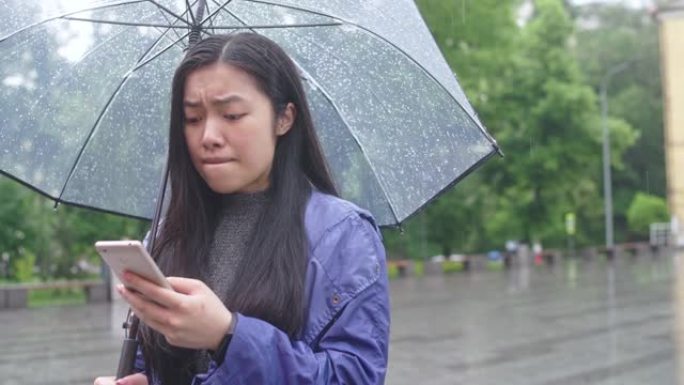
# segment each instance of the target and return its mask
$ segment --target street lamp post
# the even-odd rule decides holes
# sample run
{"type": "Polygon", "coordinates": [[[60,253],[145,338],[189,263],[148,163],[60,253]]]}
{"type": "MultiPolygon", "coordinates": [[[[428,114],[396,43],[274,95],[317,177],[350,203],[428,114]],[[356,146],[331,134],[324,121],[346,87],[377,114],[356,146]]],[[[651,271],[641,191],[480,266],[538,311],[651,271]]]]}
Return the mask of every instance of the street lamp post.
{"type": "Polygon", "coordinates": [[[613,76],[627,69],[634,60],[630,60],[611,67],[604,75],[601,82],[600,92],[600,96],[602,111],[603,151],[603,174],[604,196],[605,234],[605,243],[606,251],[610,257],[613,252],[614,244],[613,204],[612,199],[611,153],[610,136],[608,126],[608,100],[607,93],[610,80],[613,76]]]}

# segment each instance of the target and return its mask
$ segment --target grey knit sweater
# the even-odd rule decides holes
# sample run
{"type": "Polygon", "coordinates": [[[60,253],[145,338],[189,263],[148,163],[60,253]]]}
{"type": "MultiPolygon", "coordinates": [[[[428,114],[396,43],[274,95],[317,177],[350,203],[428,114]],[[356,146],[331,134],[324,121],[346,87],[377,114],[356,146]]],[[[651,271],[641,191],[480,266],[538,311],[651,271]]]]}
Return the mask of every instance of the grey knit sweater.
{"type": "Polygon", "coordinates": [[[267,192],[257,192],[259,193],[223,195],[222,200],[222,205],[212,244],[209,253],[209,257],[202,274],[205,283],[214,290],[225,303],[227,291],[233,282],[235,271],[245,252],[259,216],[266,207],[268,200],[267,192]]]}
{"type": "MultiPolygon", "coordinates": [[[[258,193],[232,194],[223,196],[217,225],[208,257],[208,261],[201,272],[203,281],[217,294],[222,301],[226,302],[228,291],[233,282],[236,270],[244,255],[260,214],[265,210],[269,201],[268,192],[256,192],[258,193]]],[[[201,373],[207,371],[210,358],[206,351],[202,351],[198,356],[196,373],[201,373]]]]}

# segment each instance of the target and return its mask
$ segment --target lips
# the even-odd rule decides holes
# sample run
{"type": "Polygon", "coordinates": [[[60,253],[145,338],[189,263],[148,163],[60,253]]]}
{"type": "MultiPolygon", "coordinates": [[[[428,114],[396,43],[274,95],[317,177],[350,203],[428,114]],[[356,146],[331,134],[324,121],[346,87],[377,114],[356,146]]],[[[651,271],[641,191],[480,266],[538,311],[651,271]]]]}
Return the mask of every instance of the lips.
{"type": "Polygon", "coordinates": [[[205,164],[211,165],[227,163],[231,161],[234,161],[236,159],[225,157],[211,157],[213,158],[208,158],[202,159],[202,163],[205,164]]]}

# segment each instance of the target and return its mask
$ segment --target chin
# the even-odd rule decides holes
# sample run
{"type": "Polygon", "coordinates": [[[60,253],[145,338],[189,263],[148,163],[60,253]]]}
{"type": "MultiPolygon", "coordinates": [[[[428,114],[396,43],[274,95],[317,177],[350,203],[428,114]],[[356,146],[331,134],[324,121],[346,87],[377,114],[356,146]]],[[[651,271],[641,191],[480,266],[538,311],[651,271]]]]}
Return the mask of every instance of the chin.
{"type": "Polygon", "coordinates": [[[237,192],[239,189],[239,187],[222,185],[220,184],[209,184],[210,189],[216,193],[221,194],[231,194],[237,192]]]}

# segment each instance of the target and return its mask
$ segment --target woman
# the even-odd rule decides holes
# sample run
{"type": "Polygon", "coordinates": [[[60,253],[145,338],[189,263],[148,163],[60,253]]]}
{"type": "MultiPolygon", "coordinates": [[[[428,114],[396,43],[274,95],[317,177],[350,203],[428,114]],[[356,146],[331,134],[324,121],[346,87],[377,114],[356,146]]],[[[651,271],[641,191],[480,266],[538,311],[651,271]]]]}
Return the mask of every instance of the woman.
{"type": "MultiPolygon", "coordinates": [[[[161,384],[383,384],[388,357],[389,309],[385,255],[377,227],[369,213],[338,198],[319,146],[296,67],[281,48],[267,38],[251,33],[209,37],[190,48],[173,78],[169,155],[172,198],[154,252],[174,291],[160,288],[129,272],[123,281],[135,290],[117,289],[143,322],[142,351],[135,366],[140,372],[117,381],[118,385],[161,384]]],[[[113,377],[96,379],[98,385],[113,383],[113,377]]]]}

